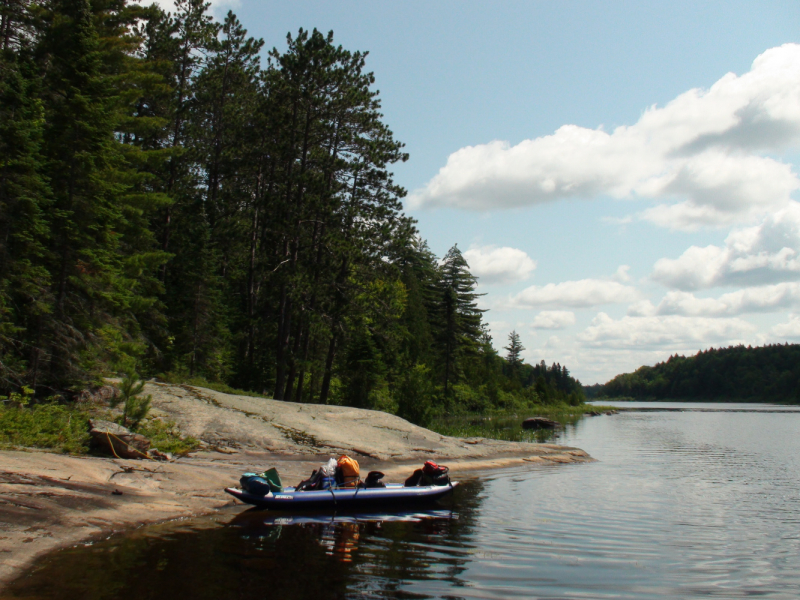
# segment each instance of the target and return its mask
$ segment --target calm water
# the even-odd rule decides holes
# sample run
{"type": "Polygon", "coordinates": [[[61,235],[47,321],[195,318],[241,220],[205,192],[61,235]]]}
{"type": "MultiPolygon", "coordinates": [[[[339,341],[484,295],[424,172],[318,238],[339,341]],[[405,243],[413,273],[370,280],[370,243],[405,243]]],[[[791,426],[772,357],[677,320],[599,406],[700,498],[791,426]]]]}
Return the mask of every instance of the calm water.
{"type": "MultiPolygon", "coordinates": [[[[424,514],[320,517],[309,519],[252,512],[160,526],[52,555],[2,593],[1,598],[137,598],[293,598],[573,598],[578,599],[717,598],[759,597],[797,599],[800,591],[800,413],[764,412],[631,412],[585,419],[562,434],[559,441],[585,449],[600,461],[583,465],[514,468],[465,482],[450,502],[424,514]]],[[[742,406],[714,404],[719,410],[742,406]]]]}

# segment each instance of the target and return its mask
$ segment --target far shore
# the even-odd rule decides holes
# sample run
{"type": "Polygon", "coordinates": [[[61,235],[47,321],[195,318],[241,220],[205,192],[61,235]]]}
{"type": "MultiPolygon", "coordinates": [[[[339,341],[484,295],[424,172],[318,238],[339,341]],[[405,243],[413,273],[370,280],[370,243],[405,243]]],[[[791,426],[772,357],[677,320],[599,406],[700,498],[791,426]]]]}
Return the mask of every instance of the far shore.
{"type": "Polygon", "coordinates": [[[443,436],[386,413],[355,408],[291,403],[225,394],[204,388],[150,383],[145,391],[153,396],[154,413],[176,421],[183,432],[201,440],[202,450],[170,462],[65,455],[39,451],[0,451],[0,587],[17,577],[46,552],[156,522],[211,514],[236,503],[222,488],[237,485],[241,473],[276,467],[287,485],[296,485],[329,457],[347,453],[359,461],[362,473],[380,469],[389,481],[402,481],[429,458],[448,466],[456,479],[488,470],[526,463],[557,464],[588,462],[594,460],[581,449],[555,445],[443,436]]]}

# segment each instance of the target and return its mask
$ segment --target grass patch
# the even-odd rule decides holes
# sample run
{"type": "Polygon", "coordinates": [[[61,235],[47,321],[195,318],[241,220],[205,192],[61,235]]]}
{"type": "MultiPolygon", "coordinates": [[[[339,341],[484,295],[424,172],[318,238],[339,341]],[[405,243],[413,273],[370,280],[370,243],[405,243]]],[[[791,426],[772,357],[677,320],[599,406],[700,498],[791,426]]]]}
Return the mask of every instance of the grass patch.
{"type": "Polygon", "coordinates": [[[86,409],[53,403],[47,403],[26,407],[0,406],[0,448],[6,449],[21,448],[42,448],[70,454],[86,454],[89,449],[88,419],[92,416],[86,409]]]}
{"type": "Polygon", "coordinates": [[[199,441],[191,436],[183,436],[175,422],[155,418],[142,422],[136,431],[148,438],[151,442],[151,447],[163,452],[167,452],[177,455],[184,455],[195,450],[199,447],[199,441]]]}

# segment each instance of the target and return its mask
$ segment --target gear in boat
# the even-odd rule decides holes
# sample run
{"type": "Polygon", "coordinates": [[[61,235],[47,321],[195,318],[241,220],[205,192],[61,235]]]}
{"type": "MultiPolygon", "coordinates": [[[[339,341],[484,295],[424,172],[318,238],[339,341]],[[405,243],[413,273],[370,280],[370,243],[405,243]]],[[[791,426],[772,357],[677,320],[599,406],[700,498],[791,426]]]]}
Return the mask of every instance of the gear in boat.
{"type": "Polygon", "coordinates": [[[418,469],[402,484],[386,484],[381,481],[383,473],[371,471],[365,480],[361,482],[358,462],[344,454],[337,460],[333,458],[312,473],[311,477],[294,487],[283,487],[278,471],[273,468],[261,474],[245,473],[240,480],[241,488],[225,488],[227,493],[244,502],[262,508],[277,510],[294,510],[371,508],[394,505],[403,506],[432,502],[450,493],[459,484],[450,480],[447,467],[438,465],[432,461],[427,461],[422,469],[418,469]]]}

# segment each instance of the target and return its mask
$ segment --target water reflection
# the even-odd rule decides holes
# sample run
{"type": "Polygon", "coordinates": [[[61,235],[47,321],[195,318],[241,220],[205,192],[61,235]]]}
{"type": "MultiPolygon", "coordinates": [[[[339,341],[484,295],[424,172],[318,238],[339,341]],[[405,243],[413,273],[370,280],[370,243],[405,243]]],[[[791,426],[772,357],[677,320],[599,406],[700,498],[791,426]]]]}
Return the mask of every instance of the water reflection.
{"type": "Polygon", "coordinates": [[[369,542],[385,523],[426,523],[425,531],[429,535],[439,537],[445,535],[451,526],[449,522],[459,518],[459,514],[452,509],[437,509],[389,512],[323,513],[284,514],[252,509],[238,515],[230,522],[229,527],[240,528],[242,540],[263,540],[278,541],[285,528],[296,527],[308,530],[330,556],[341,562],[352,562],[354,553],[358,548],[362,532],[369,542]]]}
{"type": "Polygon", "coordinates": [[[411,597],[401,590],[411,581],[440,581],[443,589],[466,585],[460,577],[475,551],[470,539],[482,500],[480,481],[465,481],[444,504],[431,509],[385,513],[306,514],[296,515],[249,510],[225,522],[201,520],[150,527],[132,534],[62,551],[49,556],[0,595],[3,600],[24,598],[51,599],[169,598],[182,597],[225,599],[246,597],[327,598],[363,597],[402,598],[411,597]]]}

